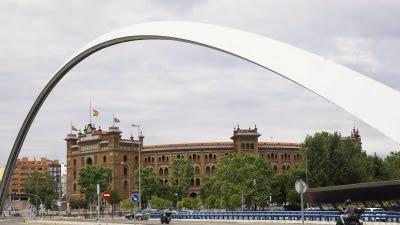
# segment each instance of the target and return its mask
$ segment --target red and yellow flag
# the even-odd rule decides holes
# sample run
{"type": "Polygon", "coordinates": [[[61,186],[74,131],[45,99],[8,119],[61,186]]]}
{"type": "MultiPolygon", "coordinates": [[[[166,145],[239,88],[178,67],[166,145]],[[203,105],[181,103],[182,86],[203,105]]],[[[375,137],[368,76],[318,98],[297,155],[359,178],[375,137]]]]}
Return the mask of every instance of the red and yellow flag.
{"type": "Polygon", "coordinates": [[[99,113],[97,110],[93,110],[93,116],[98,116],[99,114],[99,113]]]}

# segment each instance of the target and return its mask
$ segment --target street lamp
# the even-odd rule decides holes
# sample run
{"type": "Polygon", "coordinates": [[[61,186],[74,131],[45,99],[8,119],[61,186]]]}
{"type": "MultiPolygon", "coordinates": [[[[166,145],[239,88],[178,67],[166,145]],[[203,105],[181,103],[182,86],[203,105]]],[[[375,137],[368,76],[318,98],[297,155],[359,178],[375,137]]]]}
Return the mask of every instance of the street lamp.
{"type": "MultiPolygon", "coordinates": [[[[41,177],[39,173],[39,176],[36,180],[36,195],[38,195],[38,181],[39,179],[43,179],[45,177],[41,177]]],[[[36,200],[36,206],[38,210],[40,208],[38,207],[37,206],[37,197],[36,200]]],[[[39,213],[39,211],[37,211],[37,216],[39,213]]],[[[42,203],[41,204],[42,206],[42,203]]]]}
{"type": "Polygon", "coordinates": [[[306,159],[306,184],[308,188],[308,171],[307,164],[308,160],[307,157],[307,153],[309,148],[307,146],[306,149],[306,155],[305,153],[306,159]]]}
{"type": "Polygon", "coordinates": [[[139,211],[141,211],[141,198],[142,200],[141,191],[141,170],[140,166],[141,162],[140,150],[141,152],[140,146],[141,142],[140,144],[140,125],[134,124],[132,124],[132,127],[137,127],[138,129],[138,141],[139,145],[137,146],[139,147],[138,150],[139,154],[138,159],[139,157],[138,162],[138,166],[139,182],[138,180],[139,188],[139,211]]]}
{"type": "Polygon", "coordinates": [[[130,168],[129,164],[128,164],[125,162],[121,162],[122,165],[127,165],[128,167],[128,171],[129,169],[128,173],[128,177],[129,181],[128,185],[129,191],[129,199],[131,197],[131,193],[130,190],[131,192],[130,183],[131,183],[130,176],[130,168]]]}
{"type": "Polygon", "coordinates": [[[175,194],[177,198],[177,201],[176,206],[178,212],[178,194],[176,192],[175,194]]]}

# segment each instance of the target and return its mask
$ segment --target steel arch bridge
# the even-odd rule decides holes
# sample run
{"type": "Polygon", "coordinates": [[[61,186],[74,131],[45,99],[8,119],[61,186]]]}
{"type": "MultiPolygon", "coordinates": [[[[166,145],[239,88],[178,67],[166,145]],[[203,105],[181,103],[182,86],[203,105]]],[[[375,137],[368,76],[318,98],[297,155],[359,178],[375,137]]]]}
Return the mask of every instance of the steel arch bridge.
{"type": "Polygon", "coordinates": [[[60,80],[76,65],[87,57],[100,50],[123,42],[154,39],[159,40],[170,40],[189,43],[210,48],[233,55],[258,65],[286,78],[310,90],[347,111],[367,123],[395,141],[400,142],[400,93],[382,84],[354,71],[330,61],[325,58],[280,42],[255,34],[224,27],[200,23],[173,21],[165,21],[139,24],[119,29],[103,35],[94,40],[78,51],[62,65],[42,91],[31,108],[20,130],[12,148],[2,180],[0,192],[1,203],[0,212],[2,212],[9,182],[12,172],[25,138],[34,119],[47,97],[60,80]],[[350,94],[355,98],[349,99],[350,94]],[[356,86],[357,91],[353,92],[356,86]],[[359,99],[353,102],[352,99],[359,99]]]}

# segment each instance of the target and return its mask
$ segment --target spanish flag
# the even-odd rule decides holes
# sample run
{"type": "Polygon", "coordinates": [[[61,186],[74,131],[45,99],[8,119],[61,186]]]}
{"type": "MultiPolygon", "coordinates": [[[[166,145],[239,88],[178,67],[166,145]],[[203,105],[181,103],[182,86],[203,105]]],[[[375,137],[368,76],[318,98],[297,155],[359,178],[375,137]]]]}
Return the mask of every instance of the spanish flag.
{"type": "Polygon", "coordinates": [[[78,130],[75,126],[71,125],[71,130],[78,131],[78,130]]]}
{"type": "Polygon", "coordinates": [[[99,113],[97,110],[93,110],[93,116],[98,116],[99,114],[99,113]]]}

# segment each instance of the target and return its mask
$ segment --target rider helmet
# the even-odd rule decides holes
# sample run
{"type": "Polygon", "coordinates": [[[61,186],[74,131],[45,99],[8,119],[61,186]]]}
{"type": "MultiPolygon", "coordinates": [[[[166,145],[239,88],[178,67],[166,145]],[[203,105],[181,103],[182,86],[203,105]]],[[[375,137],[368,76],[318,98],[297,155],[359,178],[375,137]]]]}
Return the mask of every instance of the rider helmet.
{"type": "Polygon", "coordinates": [[[351,200],[349,199],[347,199],[344,204],[346,205],[346,206],[351,204],[351,200]]]}

